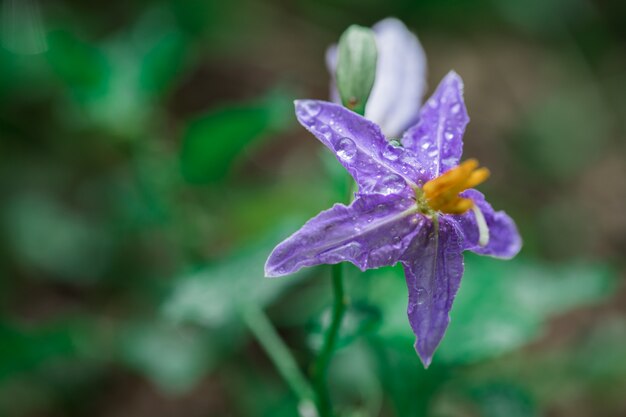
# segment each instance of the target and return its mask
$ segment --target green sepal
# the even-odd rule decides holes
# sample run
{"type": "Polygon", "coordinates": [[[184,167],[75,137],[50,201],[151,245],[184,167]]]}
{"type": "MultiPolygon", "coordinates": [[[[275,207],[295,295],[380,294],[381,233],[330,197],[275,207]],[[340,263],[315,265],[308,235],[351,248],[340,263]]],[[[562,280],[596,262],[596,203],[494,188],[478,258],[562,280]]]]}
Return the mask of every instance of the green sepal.
{"type": "Polygon", "coordinates": [[[342,35],[339,42],[336,74],[338,91],[344,106],[362,115],[364,114],[367,101],[374,83],[376,73],[377,51],[374,32],[370,29],[352,24],[342,35]]]}

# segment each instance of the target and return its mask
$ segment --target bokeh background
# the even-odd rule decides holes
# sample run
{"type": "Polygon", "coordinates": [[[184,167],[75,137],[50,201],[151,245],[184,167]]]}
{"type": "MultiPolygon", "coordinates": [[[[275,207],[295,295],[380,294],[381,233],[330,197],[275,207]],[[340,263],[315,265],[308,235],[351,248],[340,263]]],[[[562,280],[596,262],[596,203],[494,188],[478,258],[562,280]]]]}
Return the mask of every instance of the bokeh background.
{"type": "Polygon", "coordinates": [[[370,25],[383,18],[396,15],[418,34],[428,56],[429,92],[451,68],[462,75],[471,121],[465,137],[465,155],[477,157],[494,175],[482,188],[496,208],[506,209],[518,222],[526,246],[516,260],[507,262],[467,255],[465,276],[452,313],[452,323],[430,369],[425,372],[412,348],[413,337],[405,315],[407,297],[402,271],[390,267],[364,273],[345,267],[350,304],[329,378],[333,399],[342,416],[534,417],[625,416],[626,404],[626,3],[619,0],[293,0],[141,0],[109,2],[2,0],[0,62],[0,416],[168,417],[173,416],[296,416],[297,401],[251,333],[241,311],[265,311],[306,373],[315,357],[331,306],[330,268],[323,265],[283,279],[265,280],[261,269],[270,250],[308,218],[345,197],[346,176],[331,154],[294,121],[293,98],[327,98],[329,77],[324,64],[324,51],[351,24],[370,25]]]}

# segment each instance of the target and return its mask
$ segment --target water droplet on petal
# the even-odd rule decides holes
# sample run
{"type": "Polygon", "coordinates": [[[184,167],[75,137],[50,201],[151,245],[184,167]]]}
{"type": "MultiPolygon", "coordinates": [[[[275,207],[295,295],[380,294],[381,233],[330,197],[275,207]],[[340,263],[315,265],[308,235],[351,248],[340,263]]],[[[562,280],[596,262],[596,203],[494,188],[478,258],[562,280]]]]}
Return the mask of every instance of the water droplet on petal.
{"type": "Polygon", "coordinates": [[[397,160],[402,152],[402,149],[389,144],[390,145],[387,145],[383,151],[383,157],[391,161],[393,161],[397,160]]]}
{"type": "Polygon", "coordinates": [[[319,135],[323,136],[326,140],[330,140],[332,137],[332,132],[329,126],[325,125],[320,125],[320,126],[315,129],[315,130],[319,135]]]}
{"type": "MultiPolygon", "coordinates": [[[[418,161],[415,157],[410,154],[406,153],[403,153],[401,157],[401,162],[409,166],[415,167],[419,165],[418,161]]],[[[403,169],[403,173],[407,173],[404,171],[403,169]]]]}
{"type": "Polygon", "coordinates": [[[451,167],[456,166],[458,163],[458,159],[454,157],[449,157],[451,158],[446,158],[442,159],[441,163],[446,166],[451,167]]]}
{"type": "Polygon", "coordinates": [[[438,156],[439,152],[438,148],[433,150],[428,153],[429,158],[430,157],[434,157],[438,156]]]}
{"type": "Polygon", "coordinates": [[[417,305],[422,305],[426,303],[427,303],[429,294],[427,290],[426,289],[422,287],[418,287],[416,290],[416,301],[417,305]]]}
{"type": "Polygon", "coordinates": [[[395,174],[389,174],[382,179],[382,184],[385,189],[384,191],[389,194],[399,192],[406,186],[406,182],[399,176],[395,174]]]}
{"type": "Polygon", "coordinates": [[[451,107],[451,112],[454,114],[458,114],[460,110],[460,105],[458,102],[451,107]]]}
{"type": "Polygon", "coordinates": [[[353,140],[347,137],[343,137],[337,141],[334,147],[338,157],[344,161],[349,161],[353,159],[357,153],[357,149],[355,144],[353,140]]]}
{"type": "Polygon", "coordinates": [[[429,148],[430,147],[430,143],[428,142],[426,142],[422,144],[421,147],[421,148],[425,150],[429,148]]]}
{"type": "Polygon", "coordinates": [[[431,98],[428,102],[428,104],[431,108],[436,109],[438,106],[438,104],[436,100],[432,99],[431,98]]]}
{"type": "Polygon", "coordinates": [[[452,140],[454,138],[454,134],[453,133],[448,131],[449,132],[445,132],[444,135],[447,140],[452,140]]]}
{"type": "Polygon", "coordinates": [[[317,102],[312,100],[309,100],[298,103],[300,104],[298,108],[298,114],[304,123],[309,124],[313,123],[313,119],[321,112],[321,105],[317,102]]]}

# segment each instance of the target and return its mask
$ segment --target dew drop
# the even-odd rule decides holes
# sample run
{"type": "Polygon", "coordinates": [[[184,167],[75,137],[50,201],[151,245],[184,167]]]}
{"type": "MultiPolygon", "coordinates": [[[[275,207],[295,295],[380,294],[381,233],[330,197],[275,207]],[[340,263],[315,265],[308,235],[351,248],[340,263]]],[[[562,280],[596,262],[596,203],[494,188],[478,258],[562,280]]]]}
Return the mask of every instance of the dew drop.
{"type": "Polygon", "coordinates": [[[428,153],[429,158],[430,157],[434,157],[438,156],[439,152],[438,149],[435,149],[431,151],[428,153]]]}
{"type": "Polygon", "coordinates": [[[335,146],[335,150],[339,158],[344,161],[349,161],[353,159],[357,153],[357,149],[355,144],[353,140],[347,137],[343,137],[336,142],[335,146]]]}
{"type": "Polygon", "coordinates": [[[431,98],[428,102],[428,104],[431,108],[436,109],[438,106],[438,104],[436,100],[432,99],[431,98]]]}
{"type": "Polygon", "coordinates": [[[403,163],[413,167],[415,167],[419,165],[418,160],[413,156],[409,154],[405,153],[404,153],[401,158],[401,160],[403,163]]]}
{"type": "Polygon", "coordinates": [[[458,164],[458,159],[454,157],[449,157],[451,158],[446,158],[441,161],[443,165],[450,167],[454,166],[458,164]]]}
{"type": "Polygon", "coordinates": [[[329,140],[332,138],[332,132],[330,128],[326,125],[321,125],[315,130],[326,139],[329,140]]]}
{"type": "Polygon", "coordinates": [[[399,176],[395,174],[389,174],[382,179],[382,183],[385,188],[387,193],[396,193],[402,190],[406,185],[405,181],[399,176]]]}
{"type": "Polygon", "coordinates": [[[416,290],[416,301],[417,305],[421,305],[425,304],[428,300],[428,295],[429,295],[428,291],[424,288],[419,286],[416,290]]]}
{"type": "Polygon", "coordinates": [[[458,102],[451,107],[451,112],[454,114],[458,114],[460,110],[460,105],[458,102]]]}
{"type": "Polygon", "coordinates": [[[421,147],[421,148],[425,150],[429,148],[430,147],[430,143],[428,142],[426,142],[422,144],[421,147]]]}
{"type": "Polygon", "coordinates": [[[321,107],[319,103],[315,101],[309,100],[301,103],[300,107],[301,111],[303,117],[307,116],[311,118],[317,116],[321,111],[321,107]]]}
{"type": "Polygon", "coordinates": [[[452,140],[454,138],[454,134],[451,132],[445,132],[444,135],[447,140],[452,140]]]}
{"type": "Polygon", "coordinates": [[[394,161],[398,159],[402,150],[390,144],[388,145],[387,145],[383,151],[383,157],[391,161],[394,161]]]}

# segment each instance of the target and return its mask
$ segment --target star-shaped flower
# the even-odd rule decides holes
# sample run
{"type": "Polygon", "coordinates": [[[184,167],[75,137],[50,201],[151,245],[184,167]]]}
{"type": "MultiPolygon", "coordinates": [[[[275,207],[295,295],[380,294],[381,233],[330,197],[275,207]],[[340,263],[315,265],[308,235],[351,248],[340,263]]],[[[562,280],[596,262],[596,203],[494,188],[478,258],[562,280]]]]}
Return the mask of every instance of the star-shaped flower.
{"type": "Polygon", "coordinates": [[[277,246],[266,261],[265,274],[269,277],[291,274],[303,267],[348,261],[363,270],[401,263],[404,267],[409,294],[408,311],[409,322],[417,338],[415,348],[425,366],[429,365],[449,323],[449,313],[463,273],[463,251],[468,250],[481,254],[504,258],[514,257],[521,248],[521,240],[513,220],[503,212],[495,212],[480,193],[472,188],[484,181],[490,172],[471,159],[459,164],[462,152],[464,130],[469,120],[463,98],[463,82],[456,73],[451,72],[442,81],[432,96],[420,110],[418,123],[403,134],[400,145],[389,142],[376,124],[341,106],[324,101],[304,100],[295,102],[297,117],[300,123],[336,154],[337,158],[358,184],[359,189],[350,205],[337,204],[308,221],[302,228],[277,246]]]}

